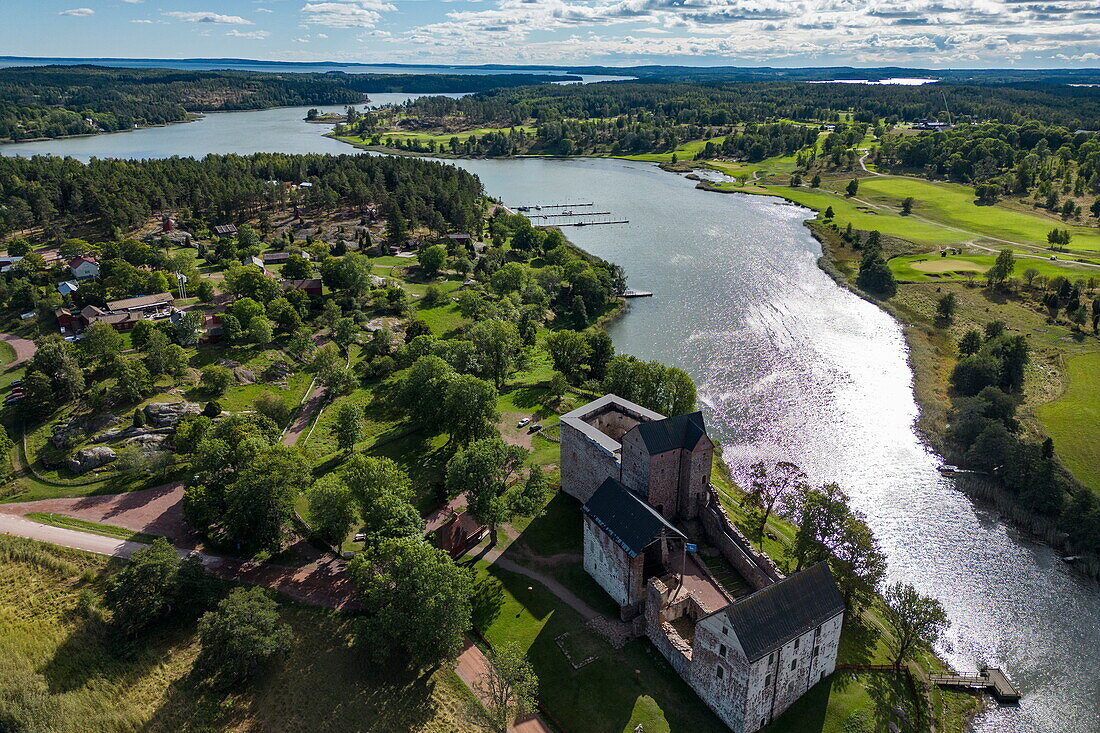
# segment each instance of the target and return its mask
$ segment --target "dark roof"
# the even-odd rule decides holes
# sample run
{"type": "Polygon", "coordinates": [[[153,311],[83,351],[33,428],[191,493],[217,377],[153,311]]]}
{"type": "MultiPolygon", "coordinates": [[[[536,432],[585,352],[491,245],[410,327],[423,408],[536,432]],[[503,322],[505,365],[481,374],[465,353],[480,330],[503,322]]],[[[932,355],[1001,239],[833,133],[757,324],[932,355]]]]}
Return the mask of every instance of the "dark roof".
{"type": "Polygon", "coordinates": [[[826,562],[822,562],[803,571],[788,577],[739,600],[719,611],[733,627],[749,661],[754,661],[774,651],[792,639],[805,633],[844,611],[844,602],[826,562]]]}
{"type": "Polygon", "coordinates": [[[663,528],[680,537],[684,536],[646,502],[614,478],[607,478],[582,508],[584,512],[622,548],[632,557],[637,557],[663,528]]]}
{"type": "Polygon", "coordinates": [[[650,454],[654,455],[677,449],[693,450],[706,432],[704,421],[701,411],[638,424],[637,428],[650,454]]]}
{"type": "Polygon", "coordinates": [[[238,231],[236,226],[231,224],[226,225],[216,225],[213,229],[215,234],[221,236],[236,234],[238,231]]]}

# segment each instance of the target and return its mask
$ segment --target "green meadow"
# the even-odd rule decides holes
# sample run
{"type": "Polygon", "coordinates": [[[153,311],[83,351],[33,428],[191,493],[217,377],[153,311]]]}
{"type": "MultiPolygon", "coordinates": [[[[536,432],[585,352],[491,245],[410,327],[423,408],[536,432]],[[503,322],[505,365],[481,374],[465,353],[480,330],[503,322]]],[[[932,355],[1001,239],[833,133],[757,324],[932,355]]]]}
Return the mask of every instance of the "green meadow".
{"type": "Polygon", "coordinates": [[[1037,412],[1047,434],[1053,439],[1058,455],[1078,480],[1096,492],[1100,494],[1100,444],[1096,440],[1095,431],[1100,422],[1100,352],[1072,356],[1067,363],[1068,388],[1060,398],[1040,407],[1037,412]]]}

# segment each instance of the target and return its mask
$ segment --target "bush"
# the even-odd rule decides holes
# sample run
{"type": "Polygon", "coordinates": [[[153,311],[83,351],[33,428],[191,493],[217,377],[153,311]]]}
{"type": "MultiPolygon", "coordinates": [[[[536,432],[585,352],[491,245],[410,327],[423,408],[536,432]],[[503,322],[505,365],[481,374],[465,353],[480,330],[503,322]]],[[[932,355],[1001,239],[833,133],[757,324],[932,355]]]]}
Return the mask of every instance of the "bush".
{"type": "Polygon", "coordinates": [[[201,386],[207,391],[212,394],[219,395],[224,394],[232,384],[234,380],[233,373],[228,369],[224,367],[216,365],[209,365],[202,368],[202,374],[200,382],[201,386]]]}
{"type": "Polygon", "coordinates": [[[253,408],[261,414],[269,418],[277,424],[281,426],[285,425],[289,418],[293,410],[286,400],[273,392],[263,392],[253,401],[253,408]]]}
{"type": "Polygon", "coordinates": [[[220,416],[222,412],[222,408],[219,402],[215,400],[210,400],[204,407],[202,414],[209,418],[214,418],[220,416]]]}

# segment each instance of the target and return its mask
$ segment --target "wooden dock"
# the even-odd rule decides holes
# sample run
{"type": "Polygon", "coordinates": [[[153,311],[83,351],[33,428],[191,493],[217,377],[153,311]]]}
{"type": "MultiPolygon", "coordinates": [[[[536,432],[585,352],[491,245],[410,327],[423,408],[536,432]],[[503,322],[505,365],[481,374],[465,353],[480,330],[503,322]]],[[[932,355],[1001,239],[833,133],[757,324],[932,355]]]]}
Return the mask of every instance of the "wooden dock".
{"type": "Polygon", "coordinates": [[[609,211],[575,212],[570,211],[565,213],[551,214],[539,214],[529,215],[529,219],[544,219],[555,218],[572,217],[593,216],[610,215],[613,213],[609,211]]]}
{"type": "Polygon", "coordinates": [[[572,222],[557,224],[554,226],[571,226],[576,227],[601,225],[620,224],[628,224],[629,220],[622,220],[598,221],[586,221],[572,222]]]}
{"type": "Polygon", "coordinates": [[[621,297],[626,298],[632,298],[651,297],[655,294],[653,292],[628,289],[621,292],[621,297]]]}
{"type": "Polygon", "coordinates": [[[516,211],[525,212],[533,210],[587,207],[595,206],[594,202],[585,202],[587,203],[559,204],[546,204],[524,205],[514,207],[516,211]]]}
{"type": "Polygon", "coordinates": [[[999,702],[1015,704],[1020,701],[1020,694],[1007,677],[999,668],[983,668],[980,674],[974,675],[930,675],[929,679],[934,684],[943,686],[985,690],[991,693],[999,702]]]}

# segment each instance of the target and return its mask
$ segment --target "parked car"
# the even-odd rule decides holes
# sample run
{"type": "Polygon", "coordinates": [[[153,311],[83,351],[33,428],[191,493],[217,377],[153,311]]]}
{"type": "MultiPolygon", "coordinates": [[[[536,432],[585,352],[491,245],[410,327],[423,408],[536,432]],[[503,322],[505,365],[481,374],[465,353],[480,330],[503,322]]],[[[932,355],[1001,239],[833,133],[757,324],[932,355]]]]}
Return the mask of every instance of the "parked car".
{"type": "Polygon", "coordinates": [[[366,539],[366,533],[356,533],[354,536],[354,542],[364,542],[366,539]]]}
{"type": "Polygon", "coordinates": [[[540,431],[544,427],[540,424],[534,424],[529,428],[528,432],[530,433],[534,433],[540,431]]]}
{"type": "Polygon", "coordinates": [[[520,419],[517,424],[517,428],[522,428],[526,426],[531,422],[530,418],[525,417],[520,419]]]}
{"type": "Polygon", "coordinates": [[[14,387],[20,386],[22,385],[24,380],[21,378],[12,381],[9,386],[14,387]]]}

